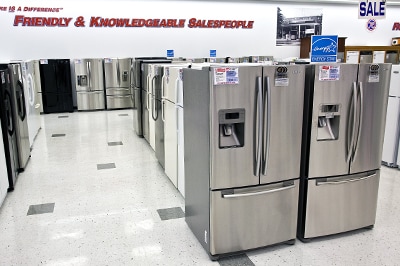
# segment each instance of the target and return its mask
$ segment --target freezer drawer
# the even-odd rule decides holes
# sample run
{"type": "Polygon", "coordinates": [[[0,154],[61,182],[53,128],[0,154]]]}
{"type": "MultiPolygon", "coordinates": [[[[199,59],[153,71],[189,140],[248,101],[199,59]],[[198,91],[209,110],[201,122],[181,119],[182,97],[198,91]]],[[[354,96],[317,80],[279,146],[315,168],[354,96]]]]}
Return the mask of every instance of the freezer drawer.
{"type": "Polygon", "coordinates": [[[128,108],[132,108],[133,104],[132,103],[131,95],[125,95],[111,96],[107,95],[106,97],[107,105],[107,109],[113,109],[128,108]]]}
{"type": "Polygon", "coordinates": [[[105,102],[104,91],[97,91],[93,92],[77,92],[77,100],[78,110],[100,110],[105,109],[105,102]]]}
{"type": "Polygon", "coordinates": [[[261,247],[295,239],[297,218],[299,185],[299,180],[270,185],[260,186],[250,188],[234,189],[211,192],[210,229],[210,251],[211,255],[227,253],[246,250],[261,247]]]}
{"type": "Polygon", "coordinates": [[[325,178],[316,179],[308,181],[308,190],[306,208],[305,227],[304,238],[310,238],[344,232],[374,225],[376,213],[380,171],[370,172],[342,177],[325,178]]]}

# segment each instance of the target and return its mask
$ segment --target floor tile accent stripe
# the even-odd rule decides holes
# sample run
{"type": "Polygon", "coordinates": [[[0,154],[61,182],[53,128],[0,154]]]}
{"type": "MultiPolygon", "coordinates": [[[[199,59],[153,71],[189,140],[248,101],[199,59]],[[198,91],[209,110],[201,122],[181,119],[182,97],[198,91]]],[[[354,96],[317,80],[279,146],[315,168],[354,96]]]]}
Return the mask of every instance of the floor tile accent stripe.
{"type": "Polygon", "coordinates": [[[67,135],[65,134],[52,134],[52,137],[64,137],[67,135]]]}
{"type": "Polygon", "coordinates": [[[58,116],[58,118],[69,118],[69,116],[67,115],[62,115],[58,116]]]}
{"type": "Polygon", "coordinates": [[[129,114],[119,114],[119,116],[129,116],[129,114]]]}
{"type": "Polygon", "coordinates": [[[242,254],[240,255],[229,257],[219,259],[218,261],[221,266],[255,266],[255,264],[250,260],[246,254],[242,254]]]}
{"type": "Polygon", "coordinates": [[[185,217],[185,213],[183,211],[181,207],[172,207],[174,208],[158,209],[157,211],[161,219],[161,220],[165,220],[176,219],[185,217]]]}
{"type": "Polygon", "coordinates": [[[42,214],[47,213],[53,213],[54,209],[55,203],[45,203],[47,204],[30,205],[27,213],[28,217],[30,215],[42,214]]]}
{"type": "Polygon", "coordinates": [[[104,164],[97,164],[97,170],[111,169],[116,168],[116,167],[115,163],[106,163],[104,164]]]}
{"type": "Polygon", "coordinates": [[[122,141],[119,141],[115,142],[108,142],[108,146],[114,146],[123,145],[122,141]]]}

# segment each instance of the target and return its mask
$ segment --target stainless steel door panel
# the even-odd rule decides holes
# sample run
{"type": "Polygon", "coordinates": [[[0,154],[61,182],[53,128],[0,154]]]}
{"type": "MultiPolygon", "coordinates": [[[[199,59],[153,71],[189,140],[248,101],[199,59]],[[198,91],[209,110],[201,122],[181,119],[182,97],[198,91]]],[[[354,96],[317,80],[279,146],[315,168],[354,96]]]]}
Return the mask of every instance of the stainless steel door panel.
{"type": "Polygon", "coordinates": [[[282,242],[296,238],[296,228],[299,186],[299,180],[293,181],[293,185],[283,186],[283,183],[265,186],[260,186],[244,189],[234,189],[234,194],[222,196],[226,191],[214,191],[210,192],[211,203],[210,216],[210,253],[213,255],[244,250],[261,247],[282,242]]]}
{"type": "Polygon", "coordinates": [[[382,161],[391,166],[397,166],[397,159],[399,143],[399,130],[400,130],[399,126],[400,104],[400,99],[396,97],[389,97],[388,100],[386,123],[384,134],[384,139],[382,151],[382,161]]]}
{"type": "Polygon", "coordinates": [[[359,75],[360,96],[360,105],[362,109],[360,116],[361,116],[359,141],[357,142],[354,159],[352,161],[350,169],[350,173],[355,173],[375,169],[379,169],[381,164],[383,140],[384,136],[385,124],[390,78],[391,68],[391,64],[379,64],[379,82],[370,82],[369,70],[370,64],[360,64],[359,75]]]}
{"type": "Polygon", "coordinates": [[[88,64],[90,83],[90,90],[93,91],[97,91],[104,90],[104,85],[103,64],[103,60],[101,59],[90,59],[88,60],[88,64]]]}
{"type": "Polygon", "coordinates": [[[149,114],[150,116],[148,109],[148,94],[146,90],[142,90],[142,116],[143,136],[148,142],[149,138],[149,114]]]}
{"type": "MultiPolygon", "coordinates": [[[[268,145],[264,146],[268,149],[263,152],[268,153],[267,160],[265,164],[267,168],[263,170],[260,179],[260,183],[268,183],[300,177],[301,138],[302,134],[303,106],[305,66],[285,66],[287,69],[288,84],[281,80],[276,75],[277,66],[265,66],[263,69],[265,85],[264,86],[265,90],[270,90],[270,92],[265,91],[265,94],[269,94],[271,98],[270,103],[270,114],[265,113],[265,123],[270,118],[270,132],[269,136],[264,131],[264,138],[269,137],[268,145]]],[[[267,103],[265,109],[268,109],[267,103]]]]}
{"type": "Polygon", "coordinates": [[[77,59],[73,61],[75,62],[74,63],[75,77],[76,91],[90,91],[89,72],[89,67],[88,69],[89,61],[88,59],[77,59]],[[80,84],[79,81],[78,77],[83,75],[86,76],[87,80],[88,79],[84,86],[84,84],[80,84]]]}
{"type": "Polygon", "coordinates": [[[324,65],[315,65],[315,75],[314,96],[310,144],[309,173],[309,177],[329,176],[342,175],[348,174],[349,163],[345,160],[348,155],[348,134],[350,134],[349,128],[352,124],[349,119],[350,115],[353,88],[354,84],[357,80],[357,76],[358,64],[327,64],[340,67],[339,80],[332,81],[320,80],[320,69],[324,65]],[[318,140],[318,117],[324,114],[321,109],[323,104],[339,105],[339,127],[337,139],[333,140],[318,140]]]}
{"type": "Polygon", "coordinates": [[[105,109],[105,102],[104,91],[97,91],[93,92],[77,92],[77,98],[78,110],[101,110],[105,109]]]}
{"type": "Polygon", "coordinates": [[[129,87],[125,88],[107,88],[106,91],[106,95],[109,96],[119,96],[130,95],[131,93],[131,91],[129,87]]]}
{"type": "Polygon", "coordinates": [[[131,58],[120,58],[122,59],[118,59],[119,63],[119,67],[120,83],[120,87],[127,87],[129,88],[131,82],[130,79],[130,78],[131,58]]]}
{"type": "Polygon", "coordinates": [[[165,155],[165,172],[168,177],[176,188],[178,183],[178,168],[177,158],[178,154],[177,131],[177,124],[176,109],[175,105],[169,101],[164,101],[164,118],[165,116],[164,125],[164,133],[165,155]]]}
{"type": "Polygon", "coordinates": [[[128,108],[132,108],[132,106],[131,95],[119,96],[111,96],[107,95],[106,97],[107,103],[107,109],[113,109],[128,108]]]}
{"type": "Polygon", "coordinates": [[[133,89],[133,98],[135,102],[133,112],[133,123],[135,131],[138,136],[143,136],[142,125],[142,110],[141,93],[141,89],[136,87],[134,88],[133,89]]]}
{"type": "Polygon", "coordinates": [[[316,179],[308,181],[308,187],[304,237],[309,238],[339,233],[369,226],[374,224],[375,220],[380,172],[379,171],[353,175],[349,175],[339,178],[327,178],[325,182],[320,182],[316,179]]]}
{"type": "MultiPolygon", "coordinates": [[[[211,101],[210,105],[211,123],[210,133],[211,169],[211,176],[210,185],[212,189],[247,186],[259,184],[259,176],[255,176],[254,165],[256,160],[254,134],[256,126],[256,104],[257,78],[262,78],[262,67],[251,67],[248,66],[239,68],[239,84],[233,85],[219,85],[211,86],[211,101]],[[238,108],[245,108],[244,146],[235,148],[219,148],[219,119],[218,114],[220,109],[235,109],[238,108]]],[[[211,67],[211,85],[214,78],[213,67],[211,67]]]]}
{"type": "Polygon", "coordinates": [[[118,73],[118,59],[116,58],[108,58],[104,59],[104,66],[105,80],[105,84],[106,88],[113,87],[120,87],[120,82],[118,73]]]}

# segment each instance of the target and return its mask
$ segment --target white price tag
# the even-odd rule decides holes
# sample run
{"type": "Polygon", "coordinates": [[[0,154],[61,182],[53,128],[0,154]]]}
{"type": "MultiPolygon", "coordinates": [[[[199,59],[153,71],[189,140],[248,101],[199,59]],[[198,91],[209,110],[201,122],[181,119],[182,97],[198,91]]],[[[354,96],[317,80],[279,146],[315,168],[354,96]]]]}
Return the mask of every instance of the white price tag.
{"type": "Polygon", "coordinates": [[[278,87],[289,86],[289,78],[275,78],[275,86],[278,87]]]}
{"type": "Polygon", "coordinates": [[[46,59],[42,59],[41,61],[40,59],[40,64],[48,64],[48,60],[46,59]]]}
{"type": "Polygon", "coordinates": [[[106,63],[112,63],[112,59],[108,58],[105,58],[104,61],[106,63]]]}
{"type": "Polygon", "coordinates": [[[368,80],[369,83],[378,83],[380,79],[379,74],[370,74],[368,80]]]}
{"type": "Polygon", "coordinates": [[[340,80],[340,66],[333,66],[327,65],[323,65],[319,67],[319,80],[322,81],[335,81],[340,80]]]}
{"type": "Polygon", "coordinates": [[[214,85],[234,84],[239,84],[239,68],[235,67],[225,67],[217,68],[219,67],[215,68],[214,69],[214,85]]]}

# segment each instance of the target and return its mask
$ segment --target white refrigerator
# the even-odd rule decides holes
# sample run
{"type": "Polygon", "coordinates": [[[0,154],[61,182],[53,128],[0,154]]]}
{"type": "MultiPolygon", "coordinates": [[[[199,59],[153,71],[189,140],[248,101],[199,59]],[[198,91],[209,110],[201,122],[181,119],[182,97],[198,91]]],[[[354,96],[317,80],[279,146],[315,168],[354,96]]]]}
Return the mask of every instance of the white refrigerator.
{"type": "Polygon", "coordinates": [[[400,126],[399,120],[400,118],[400,65],[392,65],[392,68],[390,85],[387,110],[386,123],[384,139],[382,157],[382,163],[390,167],[398,167],[400,164],[400,159],[398,155],[399,144],[400,126]]]}

